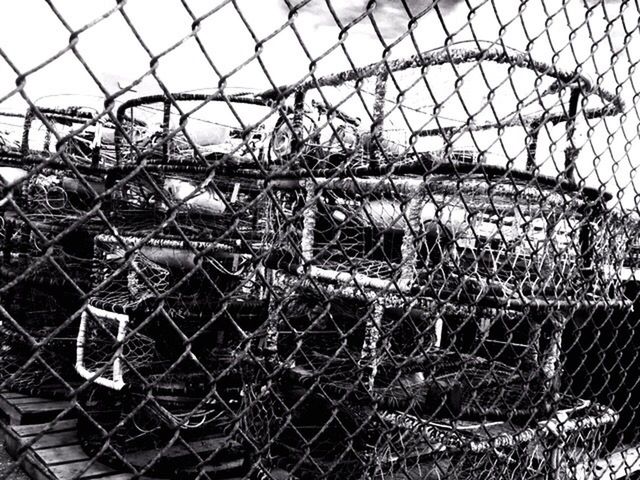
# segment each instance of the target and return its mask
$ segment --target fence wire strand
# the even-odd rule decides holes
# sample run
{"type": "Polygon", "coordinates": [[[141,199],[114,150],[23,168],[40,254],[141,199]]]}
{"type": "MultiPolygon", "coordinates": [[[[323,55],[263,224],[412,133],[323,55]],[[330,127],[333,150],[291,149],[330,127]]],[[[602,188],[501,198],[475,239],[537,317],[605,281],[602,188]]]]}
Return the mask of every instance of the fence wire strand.
{"type": "Polygon", "coordinates": [[[629,0],[549,1],[464,0],[339,2],[322,0],[252,2],[227,0],[208,5],[182,0],[169,8],[119,0],[101,10],[44,0],[31,13],[66,33],[64,45],[51,41],[48,54],[28,63],[46,37],[31,38],[32,48],[0,45],[1,67],[9,80],[0,96],[0,388],[3,399],[36,397],[45,405],[61,405],[14,448],[0,478],[18,478],[20,468],[39,479],[117,478],[304,479],[614,479],[640,471],[640,422],[634,410],[640,396],[636,303],[640,292],[640,224],[636,159],[639,129],[637,59],[638,4],[629,0]],[[106,55],[126,46],[138,70],[125,77],[124,71],[105,75],[106,55]],[[59,69],[70,61],[76,66],[64,76],[72,95],[52,91],[59,69]],[[212,41],[216,27],[229,39],[212,41]],[[207,88],[188,89],[197,80],[207,88]]]}

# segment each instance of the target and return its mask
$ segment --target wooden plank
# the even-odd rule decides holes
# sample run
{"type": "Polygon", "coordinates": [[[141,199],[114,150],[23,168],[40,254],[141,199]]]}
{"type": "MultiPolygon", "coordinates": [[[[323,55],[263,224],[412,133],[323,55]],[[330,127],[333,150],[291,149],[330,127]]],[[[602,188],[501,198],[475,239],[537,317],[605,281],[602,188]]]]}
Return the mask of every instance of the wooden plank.
{"type": "Polygon", "coordinates": [[[37,441],[42,441],[46,436],[66,432],[71,432],[75,434],[76,430],[76,420],[62,420],[52,425],[49,431],[49,424],[32,425],[9,425],[4,430],[4,440],[6,449],[10,456],[15,458],[20,450],[31,440],[38,436],[43,436],[37,441]]]}
{"type": "Polygon", "coordinates": [[[7,399],[25,398],[29,396],[24,394],[13,392],[0,392],[0,397],[3,397],[7,399]]]}
{"type": "Polygon", "coordinates": [[[36,412],[47,411],[60,411],[67,408],[72,404],[68,401],[61,400],[55,401],[44,400],[44,402],[36,403],[29,403],[25,404],[15,403],[12,402],[13,404],[23,415],[36,412]]]}
{"type": "Polygon", "coordinates": [[[33,401],[29,402],[21,402],[25,399],[16,399],[11,402],[16,406],[22,411],[30,411],[42,409],[52,410],[53,409],[63,409],[69,407],[71,404],[71,402],[67,400],[55,400],[41,399],[44,401],[38,402],[33,401]]]}
{"type": "MultiPolygon", "coordinates": [[[[72,406],[71,402],[63,400],[50,400],[8,392],[2,392],[0,395],[0,421],[10,425],[31,424],[37,424],[52,420],[62,411],[72,406]]],[[[63,416],[67,418],[75,415],[75,411],[72,409],[63,416]]]]}
{"type": "MultiPolygon", "coordinates": [[[[38,424],[36,425],[17,425],[12,427],[12,429],[18,436],[23,437],[33,436],[42,432],[49,424],[38,424]]],[[[74,419],[69,420],[61,420],[55,423],[47,433],[52,433],[70,430],[75,430],[78,422],[74,419]]]]}
{"type": "MultiPolygon", "coordinates": [[[[114,475],[120,475],[119,473],[108,467],[102,464],[95,462],[88,467],[89,461],[79,461],[75,462],[52,466],[47,466],[56,480],[70,480],[76,478],[80,479],[95,478],[97,477],[101,480],[107,475],[110,477],[114,475]],[[84,472],[79,476],[78,476],[81,471],[84,472]]],[[[127,478],[131,478],[130,474],[127,478]]]]}
{"type": "Polygon", "coordinates": [[[34,443],[30,448],[37,450],[54,447],[72,445],[78,443],[77,432],[74,430],[69,430],[58,433],[48,433],[44,435],[34,443]]]}
{"type": "MultiPolygon", "coordinates": [[[[55,419],[62,411],[67,409],[72,404],[67,401],[50,401],[45,403],[21,405],[16,405],[16,409],[18,410],[20,417],[19,424],[29,424],[44,423],[55,419]]],[[[75,409],[71,409],[65,413],[62,418],[70,418],[75,416],[75,409]]]]}
{"type": "Polygon", "coordinates": [[[12,398],[8,399],[13,405],[17,406],[21,405],[38,404],[48,403],[52,401],[44,398],[30,397],[19,397],[17,398],[12,398]]]}
{"type": "MultiPolygon", "coordinates": [[[[45,452],[43,457],[49,457],[55,453],[55,447],[78,446],[77,434],[74,429],[66,432],[51,434],[45,434],[32,445],[27,446],[30,438],[35,439],[35,436],[18,438],[15,436],[8,436],[5,442],[6,451],[14,459],[21,455],[26,447],[30,453],[34,452],[39,455],[41,451],[45,452]]],[[[74,449],[76,456],[78,455],[78,451],[74,449]]]]}
{"type": "Polygon", "coordinates": [[[15,406],[11,403],[11,399],[4,396],[0,395],[0,421],[9,424],[19,424],[21,419],[21,415],[15,406]]]}
{"type": "Polygon", "coordinates": [[[56,447],[45,449],[35,451],[36,456],[40,458],[46,465],[57,465],[82,460],[88,460],[89,458],[85,452],[82,449],[79,444],[66,446],[56,447]]]}
{"type": "MultiPolygon", "coordinates": [[[[227,446],[235,446],[235,442],[229,440],[228,437],[220,436],[214,436],[194,441],[188,442],[191,449],[198,454],[206,454],[210,452],[218,450],[227,446]]],[[[157,461],[158,464],[167,460],[174,460],[183,457],[189,457],[193,458],[194,454],[178,440],[168,449],[161,455],[157,461]]],[[[159,450],[148,450],[144,451],[132,452],[126,455],[127,459],[134,465],[148,465],[156,456],[159,450]]]]}
{"type": "Polygon", "coordinates": [[[26,456],[23,459],[21,465],[23,469],[27,474],[31,480],[56,480],[47,470],[44,466],[38,464],[32,452],[28,452],[26,456]]]}
{"type": "Polygon", "coordinates": [[[614,452],[597,462],[595,468],[595,477],[600,480],[615,480],[626,477],[632,473],[640,471],[640,446],[631,446],[619,451],[614,452]]]}

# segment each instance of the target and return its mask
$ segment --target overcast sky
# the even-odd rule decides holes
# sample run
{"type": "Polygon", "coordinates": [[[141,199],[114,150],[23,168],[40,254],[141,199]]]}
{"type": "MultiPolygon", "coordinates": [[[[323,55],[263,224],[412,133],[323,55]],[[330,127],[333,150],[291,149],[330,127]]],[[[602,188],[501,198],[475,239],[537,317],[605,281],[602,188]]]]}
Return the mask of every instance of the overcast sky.
{"type": "MultiPolygon", "coordinates": [[[[589,182],[606,181],[612,190],[627,186],[634,178],[632,163],[640,164],[640,148],[636,139],[639,116],[633,107],[634,83],[640,90],[640,73],[629,74],[629,67],[640,59],[637,2],[568,0],[492,0],[446,0],[439,3],[445,27],[431,5],[431,0],[410,0],[406,2],[411,14],[420,16],[413,37],[421,51],[441,46],[449,34],[456,41],[476,39],[495,41],[501,37],[506,45],[523,50],[531,42],[533,57],[571,69],[580,64],[584,73],[592,79],[601,78],[603,86],[619,92],[631,110],[625,118],[616,117],[597,129],[593,139],[595,146],[590,155],[599,159],[598,177],[591,173],[589,182]],[[608,147],[607,138],[612,131],[619,132],[612,136],[608,147]],[[613,62],[611,52],[619,52],[613,62]]],[[[156,72],[170,90],[179,91],[215,86],[220,78],[205,58],[191,34],[193,21],[185,5],[195,17],[200,17],[220,2],[208,0],[128,0],[123,8],[145,45],[141,45],[122,15],[117,11],[80,34],[77,40],[77,50],[100,80],[111,92],[149,71],[150,53],[156,56],[185,37],[186,42],[160,59],[156,72]]],[[[50,0],[68,25],[62,22],[44,0],[3,1],[0,7],[0,47],[21,72],[30,70],[62,50],[69,44],[70,33],[67,27],[75,31],[114,8],[116,2],[104,0],[50,0]]],[[[309,71],[310,57],[317,58],[337,43],[340,30],[324,0],[312,0],[298,14],[294,22],[296,29],[287,28],[265,43],[261,58],[271,80],[255,60],[230,77],[228,85],[244,88],[265,89],[273,82],[278,84],[295,82],[309,71]]],[[[237,10],[231,2],[203,21],[197,34],[218,71],[226,75],[255,53],[254,36],[262,40],[287,22],[289,11],[284,0],[236,0],[237,10]],[[243,24],[242,15],[252,31],[243,24]]],[[[410,18],[401,0],[379,0],[371,13],[378,32],[367,17],[349,30],[345,44],[350,60],[360,65],[380,60],[383,50],[407,31],[410,18]]],[[[25,90],[31,99],[59,104],[61,94],[100,95],[99,89],[72,52],[67,52],[50,64],[28,76],[25,90]]],[[[332,0],[334,11],[343,27],[362,15],[367,4],[364,0],[332,0]]],[[[349,67],[347,56],[339,47],[317,63],[317,73],[335,72],[349,67]]],[[[16,73],[0,58],[0,99],[15,89],[16,73]]],[[[392,48],[390,55],[398,57],[415,53],[416,47],[408,36],[392,48]]],[[[137,89],[137,94],[157,91],[156,80],[148,74],[137,89]]],[[[1,109],[22,109],[23,105],[18,95],[5,99],[1,109]]],[[[634,204],[634,193],[628,188],[624,201],[626,207],[634,204]]]]}

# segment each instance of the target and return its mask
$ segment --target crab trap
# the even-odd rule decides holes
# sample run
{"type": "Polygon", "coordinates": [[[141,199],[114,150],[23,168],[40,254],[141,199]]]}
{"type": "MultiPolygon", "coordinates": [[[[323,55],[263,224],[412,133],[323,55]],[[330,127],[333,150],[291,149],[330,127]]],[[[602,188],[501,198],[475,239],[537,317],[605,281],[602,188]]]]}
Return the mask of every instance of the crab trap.
{"type": "MultiPolygon", "coordinates": [[[[575,182],[580,152],[575,137],[577,119],[598,119],[619,112],[622,107],[616,96],[591,86],[585,78],[557,71],[509,51],[437,51],[318,79],[296,88],[293,111],[285,121],[292,141],[273,148],[279,155],[281,167],[272,173],[271,186],[278,195],[272,203],[277,230],[281,239],[270,260],[275,268],[350,290],[360,289],[433,298],[460,303],[514,307],[552,305],[586,305],[615,302],[620,294],[612,270],[624,252],[607,240],[614,235],[604,228],[609,195],[575,182]],[[427,128],[440,117],[420,112],[427,120],[418,129],[404,111],[415,90],[429,79],[434,67],[468,62],[509,66],[538,75],[540,94],[527,105],[535,112],[542,108],[545,114],[529,114],[523,106],[517,115],[459,126],[427,128]],[[341,127],[348,103],[368,91],[362,86],[371,76],[374,83],[370,133],[361,133],[358,141],[340,139],[344,128],[333,128],[332,121],[336,116],[341,127]],[[545,157],[537,142],[541,131],[563,124],[565,129],[564,162],[555,176],[541,173],[558,159],[545,157]],[[334,107],[326,107],[325,124],[305,128],[306,98],[314,95],[329,99],[338,96],[334,107]],[[403,149],[387,148],[386,126],[401,115],[409,138],[403,149]],[[339,153],[330,153],[316,145],[326,128],[335,132],[328,143],[344,145],[339,153]],[[518,151],[507,152],[502,136],[507,131],[521,141],[518,151]],[[476,144],[475,149],[459,147],[467,134],[476,144]],[[608,256],[609,265],[602,265],[595,255],[608,256]],[[585,100],[582,105],[600,104],[576,110],[581,95],[585,100]],[[474,136],[483,134],[484,148],[474,136]],[[438,150],[431,141],[443,143],[438,150]]],[[[439,109],[446,109],[446,98],[439,109]]]]}
{"type": "Polygon", "coordinates": [[[5,288],[0,295],[3,307],[3,313],[0,319],[0,336],[2,343],[0,350],[0,387],[4,390],[45,397],[65,397],[70,395],[73,387],[77,385],[77,375],[73,367],[73,357],[75,349],[75,333],[78,325],[74,315],[79,307],[78,301],[73,295],[62,292],[53,295],[51,286],[34,283],[28,284],[24,283],[10,288],[5,288]]]}
{"type": "Polygon", "coordinates": [[[261,188],[261,183],[254,180],[221,175],[208,179],[186,167],[165,172],[161,167],[157,169],[145,169],[138,174],[107,178],[107,186],[112,192],[105,206],[109,221],[122,235],[137,235],[184,242],[193,241],[213,242],[228,250],[247,253],[260,252],[264,249],[267,218],[265,214],[265,193],[261,188]]]}
{"type": "Polygon", "coordinates": [[[243,165],[258,169],[261,147],[267,137],[265,122],[269,121],[270,110],[261,99],[248,96],[229,96],[177,93],[166,96],[141,97],[125,102],[118,110],[118,118],[124,127],[116,137],[116,149],[119,167],[107,176],[106,185],[109,195],[106,207],[110,222],[124,235],[147,235],[159,239],[213,242],[230,250],[258,255],[265,247],[268,217],[265,210],[266,200],[270,194],[261,180],[237,175],[237,170],[243,165]],[[138,127],[142,121],[146,128],[138,127]]]}
{"type": "MultiPolygon", "coordinates": [[[[38,164],[44,161],[54,168],[77,169],[85,173],[105,171],[116,166],[116,151],[115,138],[117,129],[113,116],[89,106],[73,105],[65,107],[42,107],[29,108],[25,116],[23,135],[20,149],[23,156],[32,163],[38,164]]],[[[130,122],[138,128],[144,128],[144,124],[130,122]]]]}
{"type": "MultiPolygon", "coordinates": [[[[0,160],[0,177],[10,193],[2,202],[3,275],[12,283],[0,289],[4,294],[27,281],[43,289],[70,284],[73,292],[59,323],[48,320],[29,330],[30,308],[17,309],[6,325],[5,370],[14,381],[33,385],[34,378],[23,375],[18,350],[45,367],[71,355],[84,386],[78,394],[78,438],[88,455],[133,473],[147,468],[149,447],[166,452],[180,442],[216,440],[208,459],[194,457],[189,467],[259,478],[279,472],[291,478],[591,478],[606,429],[618,419],[615,411],[562,393],[563,340],[577,311],[630,306],[624,290],[624,268],[629,262],[628,226],[610,206],[611,194],[586,185],[581,138],[592,123],[622,112],[622,101],[581,75],[562,71],[507,49],[446,49],[373,65],[253,95],[169,93],[124,101],[113,118],[80,108],[28,110],[20,148],[7,147],[0,160]],[[478,64],[505,81],[489,85],[486,98],[478,104],[478,64]],[[445,81],[453,70],[458,80],[449,91],[445,81]],[[69,353],[69,328],[75,352],[69,353]]],[[[69,363],[51,370],[58,381],[67,382],[69,363]]],[[[163,462],[150,468],[155,476],[177,471],[163,462]]]]}
{"type": "Polygon", "coordinates": [[[356,305],[352,300],[328,295],[326,290],[287,292],[285,301],[271,305],[270,318],[278,320],[266,327],[261,343],[262,361],[247,357],[243,366],[244,405],[243,430],[247,435],[246,444],[256,471],[273,468],[285,469],[293,478],[456,478],[474,478],[478,468],[497,478],[511,478],[519,472],[526,478],[543,478],[562,467],[548,462],[551,451],[575,460],[572,468],[589,470],[596,460],[606,426],[615,423],[616,413],[603,407],[585,408],[585,402],[571,400],[558,393],[562,318],[533,316],[517,311],[483,310],[483,316],[492,329],[507,328],[496,336],[476,324],[479,312],[449,304],[407,310],[375,303],[356,305]],[[580,418],[579,429],[560,433],[553,448],[541,440],[539,426],[553,423],[556,414],[563,429],[568,418],[580,418]],[[477,330],[473,343],[463,339],[463,330],[473,325],[477,330]],[[517,331],[525,331],[529,336],[517,341],[517,331]],[[470,446],[474,441],[485,447],[470,446]]]}
{"type": "MultiPolygon", "coordinates": [[[[606,433],[618,418],[611,409],[582,400],[562,398],[557,401],[557,410],[532,418],[497,418],[467,419],[446,415],[436,419],[418,404],[435,391],[433,387],[420,390],[406,380],[396,383],[396,392],[378,387],[371,390],[368,400],[353,387],[358,368],[351,367],[352,375],[343,373],[341,381],[331,377],[337,369],[324,357],[325,370],[314,374],[298,366],[281,375],[270,375],[270,383],[257,383],[255,374],[245,380],[246,420],[242,429],[247,436],[254,472],[285,471],[290,478],[369,478],[384,479],[419,478],[532,478],[593,478],[595,465],[601,454],[606,433]]],[[[458,374],[465,376],[463,368],[458,374]]]]}
{"type": "Polygon", "coordinates": [[[3,278],[8,282],[6,289],[21,284],[35,284],[64,287],[77,295],[83,295],[83,288],[90,284],[93,249],[93,238],[102,226],[97,214],[91,212],[95,205],[91,189],[102,185],[97,177],[80,179],[60,171],[46,171],[31,175],[21,169],[0,166],[0,180],[6,183],[12,183],[16,186],[0,207],[0,239],[3,255],[0,271],[3,278]]]}
{"type": "Polygon", "coordinates": [[[112,445],[102,460],[120,466],[137,463],[135,452],[148,449],[151,444],[162,449],[174,441],[176,431],[186,440],[213,434],[224,436],[231,433],[235,414],[239,406],[241,387],[237,364],[247,353],[252,333],[262,321],[263,304],[259,276],[245,256],[218,249],[216,245],[199,242],[182,243],[168,240],[145,240],[141,237],[116,237],[101,235],[96,238],[96,269],[94,277],[97,292],[82,315],[77,337],[76,371],[94,385],[81,400],[86,416],[79,420],[79,433],[82,444],[92,455],[99,451],[106,432],[110,432],[112,445]]]}
{"type": "Polygon", "coordinates": [[[619,416],[611,409],[586,401],[567,398],[562,400],[558,411],[547,419],[535,422],[526,427],[506,422],[486,422],[482,425],[468,422],[426,422],[406,414],[397,415],[381,414],[381,421],[386,424],[392,433],[374,444],[375,479],[423,478],[516,478],[531,479],[554,478],[594,478],[596,462],[602,452],[603,438],[619,416]]]}
{"type": "MultiPolygon", "coordinates": [[[[411,415],[422,423],[460,421],[481,432],[489,422],[513,422],[521,429],[532,429],[565,408],[559,391],[562,362],[562,339],[570,314],[581,309],[630,306],[622,292],[619,271],[625,253],[607,206],[610,195],[580,183],[579,121],[594,121],[621,112],[621,100],[573,73],[564,73],[509,50],[445,50],[378,64],[264,93],[263,99],[289,93],[294,105],[282,110],[267,151],[274,237],[266,263],[271,290],[268,321],[257,349],[263,363],[248,362],[245,374],[248,443],[256,471],[276,466],[302,478],[362,476],[375,461],[365,453],[377,441],[387,442],[389,430],[375,431],[381,415],[411,415]],[[447,125],[445,111],[465,93],[459,82],[448,98],[445,87],[435,93],[429,86],[438,84],[438,69],[460,68],[459,75],[471,75],[466,63],[489,65],[537,85],[527,102],[519,98],[517,111],[478,111],[471,123],[447,125]],[[427,98],[438,107],[433,113],[412,107],[427,98]],[[543,142],[562,146],[562,155],[544,153],[543,142]],[[564,142],[540,138],[561,129],[564,142]],[[359,115],[349,107],[366,105],[370,103],[359,115]],[[358,130],[367,117],[370,128],[358,130]]],[[[423,472],[429,478],[474,478],[475,472],[450,459],[454,469],[445,474],[436,463],[423,472]]],[[[507,475],[510,454],[488,447],[486,455],[492,476],[507,475]]],[[[600,424],[596,413],[585,416],[594,431],[615,420],[609,411],[600,424]]],[[[535,459],[528,443],[516,465],[525,469],[535,459]]],[[[404,439],[390,446],[398,458],[406,458],[404,439]]],[[[503,84],[492,87],[496,96],[503,84]]]]}
{"type": "Polygon", "coordinates": [[[75,340],[83,294],[90,288],[93,268],[93,234],[90,229],[51,219],[42,214],[17,207],[13,209],[7,208],[0,217],[0,245],[2,252],[0,263],[0,299],[3,307],[0,322],[0,334],[3,346],[0,356],[0,377],[3,389],[45,397],[71,395],[73,385],[77,385],[77,375],[73,368],[75,340]]]}
{"type": "MultiPolygon", "coordinates": [[[[0,180],[7,193],[0,205],[0,244],[2,249],[0,294],[4,308],[2,318],[3,352],[1,357],[3,387],[34,395],[69,395],[77,380],[72,361],[82,296],[91,284],[90,279],[93,268],[93,237],[98,227],[97,215],[92,215],[96,193],[102,189],[102,180],[98,175],[88,174],[84,176],[73,170],[73,165],[55,165],[55,149],[51,148],[51,137],[41,145],[36,145],[34,132],[38,130],[34,111],[30,110],[23,117],[20,140],[13,138],[10,149],[3,150],[0,160],[0,180]],[[52,160],[51,165],[44,165],[48,160],[52,160]]],[[[40,109],[37,116],[50,127],[88,119],[75,109],[40,109]]],[[[78,152],[71,154],[77,160],[78,152]]]]}
{"type": "Polygon", "coordinates": [[[273,111],[262,98],[247,93],[229,94],[216,92],[211,94],[201,93],[176,93],[140,97],[126,101],[118,108],[117,120],[124,127],[116,132],[115,141],[118,165],[122,167],[146,164],[208,166],[243,166],[258,167],[261,153],[268,141],[270,132],[269,126],[275,121],[273,111]]]}
{"type": "MultiPolygon", "coordinates": [[[[87,105],[91,103],[77,94],[72,99],[78,103],[65,106],[55,106],[33,105],[24,113],[0,112],[0,148],[3,165],[24,169],[36,168],[38,172],[44,168],[72,172],[81,180],[82,174],[97,175],[115,167],[116,163],[116,131],[115,116],[87,105]]],[[[146,126],[142,123],[133,121],[125,117],[129,125],[141,129],[146,126]]]]}
{"type": "Polygon", "coordinates": [[[7,192],[0,205],[5,260],[2,265],[5,276],[27,276],[30,280],[60,284],[69,283],[88,284],[91,265],[93,236],[105,227],[99,214],[100,196],[104,190],[104,180],[97,163],[108,162],[109,155],[98,148],[101,131],[97,126],[105,121],[82,107],[54,108],[29,108],[24,118],[19,146],[0,154],[0,182],[7,192]],[[91,153],[84,147],[85,143],[96,147],[91,153]],[[72,129],[78,125],[78,132],[72,129]],[[83,135],[92,137],[86,140],[83,135]]]}
{"type": "MultiPolygon", "coordinates": [[[[93,266],[93,238],[97,223],[86,217],[89,201],[79,181],[56,170],[30,175],[24,163],[18,169],[3,156],[0,168],[0,178],[6,185],[15,182],[16,187],[0,207],[0,245],[2,252],[0,263],[0,296],[3,305],[2,326],[3,350],[0,356],[2,388],[43,397],[70,395],[78,377],[73,368],[73,359],[81,298],[91,284],[90,279],[93,266]]],[[[18,154],[10,160],[23,158],[18,154]]]]}
{"type": "Polygon", "coordinates": [[[453,179],[441,169],[442,174],[432,173],[426,178],[417,175],[273,181],[281,193],[281,215],[275,228],[284,233],[270,259],[270,265],[297,275],[353,290],[364,289],[434,298],[449,302],[506,307],[586,305],[615,302],[619,293],[616,278],[597,266],[591,257],[605,253],[595,249],[603,208],[573,192],[559,192],[542,178],[535,178],[535,188],[505,172],[489,181],[486,172],[459,173],[461,180],[453,179]],[[606,275],[594,284],[588,277],[606,275]]]}

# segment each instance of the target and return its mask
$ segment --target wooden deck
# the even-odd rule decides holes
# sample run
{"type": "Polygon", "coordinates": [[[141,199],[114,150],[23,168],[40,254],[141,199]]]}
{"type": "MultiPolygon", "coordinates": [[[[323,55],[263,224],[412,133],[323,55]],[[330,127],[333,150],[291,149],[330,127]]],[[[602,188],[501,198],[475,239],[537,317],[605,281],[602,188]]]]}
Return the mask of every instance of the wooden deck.
{"type": "Polygon", "coordinates": [[[108,480],[128,480],[133,475],[120,473],[89,458],[80,447],[77,438],[75,420],[62,420],[51,425],[47,424],[27,425],[10,425],[5,431],[5,445],[8,453],[14,459],[19,459],[23,468],[33,480],[60,480],[83,479],[108,480]]]}
{"type": "MultiPolygon", "coordinates": [[[[23,468],[33,480],[73,480],[77,479],[96,480],[127,480],[133,478],[132,474],[119,472],[89,457],[80,446],[77,436],[76,420],[62,420],[54,424],[22,425],[9,425],[5,432],[6,450],[12,458],[20,461],[23,468]]],[[[160,471],[166,471],[173,478],[179,479],[200,478],[220,478],[216,475],[223,474],[226,479],[241,471],[243,463],[241,458],[232,459],[200,469],[177,467],[182,459],[192,458],[194,452],[200,454],[204,457],[220,445],[222,439],[212,437],[190,442],[187,447],[175,445],[159,458],[160,471]],[[161,468],[166,464],[166,469],[161,468]]],[[[156,459],[158,451],[151,450],[133,453],[127,458],[133,463],[142,465],[156,459]]],[[[152,477],[135,477],[152,480],[152,477]]]]}
{"type": "MultiPolygon", "coordinates": [[[[12,459],[19,461],[22,468],[32,480],[127,480],[133,478],[133,474],[120,472],[88,456],[81,447],[77,435],[77,424],[73,410],[69,401],[48,400],[10,392],[1,392],[0,397],[0,424],[3,428],[6,451],[12,459]]],[[[134,465],[146,465],[153,461],[157,466],[159,471],[165,471],[173,478],[217,478],[221,474],[228,478],[242,471],[243,459],[241,455],[225,455],[224,461],[213,462],[202,469],[196,469],[192,467],[194,455],[199,455],[204,458],[227,443],[224,437],[214,435],[185,443],[177,442],[158,458],[158,450],[153,450],[133,452],[126,457],[134,465]]],[[[135,477],[149,480],[153,477],[135,477]]]]}
{"type": "MultiPolygon", "coordinates": [[[[32,480],[128,480],[133,478],[132,474],[119,472],[89,457],[79,444],[73,410],[69,401],[49,400],[16,393],[2,392],[0,396],[0,419],[4,432],[5,447],[10,457],[20,462],[23,469],[32,480]],[[67,409],[69,409],[57,422],[50,422],[67,409]]],[[[156,460],[160,469],[172,473],[172,478],[217,478],[221,474],[228,479],[235,474],[242,478],[243,460],[240,455],[229,457],[218,464],[214,462],[203,469],[196,469],[187,465],[189,456],[196,454],[206,457],[208,453],[219,449],[226,442],[223,437],[210,436],[181,445],[177,443],[159,458],[156,449],[131,453],[128,457],[132,464],[143,465],[156,460]],[[183,459],[187,460],[183,468],[177,467],[183,459]]],[[[612,480],[623,479],[640,470],[640,446],[628,446],[610,454],[597,462],[594,472],[594,478],[600,480],[612,480]]],[[[151,480],[151,477],[136,477],[151,480]]]]}
{"type": "Polygon", "coordinates": [[[6,425],[17,425],[43,423],[50,421],[57,417],[59,414],[68,409],[63,416],[65,418],[70,418],[74,416],[74,410],[69,408],[72,403],[66,400],[52,400],[34,397],[18,393],[4,392],[0,392],[0,422],[6,425]]]}
{"type": "Polygon", "coordinates": [[[62,480],[81,479],[104,480],[124,480],[132,477],[128,474],[123,474],[90,459],[82,450],[77,440],[75,412],[70,401],[45,399],[14,392],[0,392],[0,422],[3,428],[5,447],[10,457],[19,461],[22,468],[32,480],[62,480]]]}

